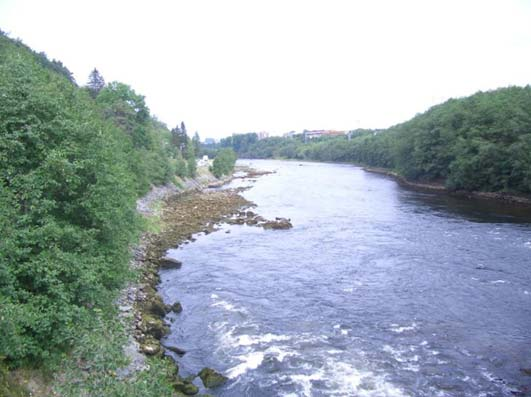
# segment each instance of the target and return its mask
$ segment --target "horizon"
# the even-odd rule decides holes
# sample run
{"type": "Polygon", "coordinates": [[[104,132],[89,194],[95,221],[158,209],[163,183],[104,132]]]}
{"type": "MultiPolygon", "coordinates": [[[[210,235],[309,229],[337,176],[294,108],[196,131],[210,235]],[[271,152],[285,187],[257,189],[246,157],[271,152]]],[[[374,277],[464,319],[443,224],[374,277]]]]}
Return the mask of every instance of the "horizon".
{"type": "Polygon", "coordinates": [[[97,67],[107,82],[122,81],[145,97],[152,114],[171,128],[184,121],[191,135],[197,130],[201,137],[219,139],[235,134],[266,131],[273,136],[292,131],[327,129],[333,130],[380,129],[401,123],[445,101],[503,87],[528,85],[531,63],[531,4],[516,0],[460,3],[456,1],[442,3],[411,1],[398,5],[386,0],[364,5],[345,2],[273,2],[252,5],[242,1],[184,3],[155,2],[153,7],[140,2],[93,3],[74,6],[65,1],[41,2],[0,0],[0,28],[38,52],[44,51],[49,58],[61,61],[72,73],[80,86],[85,85],[90,71],[97,67]]]}

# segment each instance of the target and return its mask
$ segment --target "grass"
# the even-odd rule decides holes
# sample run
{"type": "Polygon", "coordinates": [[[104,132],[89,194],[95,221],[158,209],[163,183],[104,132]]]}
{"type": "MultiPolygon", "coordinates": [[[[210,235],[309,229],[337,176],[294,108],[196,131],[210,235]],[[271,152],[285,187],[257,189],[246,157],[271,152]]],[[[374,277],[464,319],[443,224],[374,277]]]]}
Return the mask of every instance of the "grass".
{"type": "Polygon", "coordinates": [[[60,376],[55,382],[54,389],[61,397],[171,397],[175,395],[172,389],[172,380],[177,373],[177,368],[171,360],[164,358],[153,358],[148,361],[148,369],[134,374],[129,378],[121,379],[116,376],[119,369],[127,365],[128,361],[123,352],[123,347],[128,340],[122,324],[116,321],[118,314],[114,312],[101,313],[95,327],[82,335],[77,344],[69,356],[61,363],[60,376]]]}
{"type": "Polygon", "coordinates": [[[144,216],[143,219],[144,224],[143,227],[145,231],[149,233],[156,234],[163,232],[163,224],[161,216],[162,216],[163,201],[160,200],[154,203],[153,203],[151,207],[153,211],[153,215],[149,216],[144,216]]]}

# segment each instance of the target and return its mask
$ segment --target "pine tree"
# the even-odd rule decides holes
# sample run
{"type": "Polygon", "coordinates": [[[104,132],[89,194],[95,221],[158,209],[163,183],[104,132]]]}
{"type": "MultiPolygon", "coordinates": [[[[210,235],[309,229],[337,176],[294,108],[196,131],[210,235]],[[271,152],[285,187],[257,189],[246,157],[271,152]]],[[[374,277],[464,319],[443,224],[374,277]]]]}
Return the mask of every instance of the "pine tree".
{"type": "Polygon", "coordinates": [[[103,77],[95,67],[91,73],[90,73],[87,85],[87,88],[93,98],[96,98],[99,93],[105,86],[105,82],[103,77]]]}
{"type": "Polygon", "coordinates": [[[200,138],[198,132],[196,131],[192,139],[192,141],[195,153],[195,154],[198,158],[200,154],[200,148],[201,150],[200,143],[200,138]]]}
{"type": "Polygon", "coordinates": [[[189,139],[186,132],[186,128],[183,121],[181,123],[181,127],[177,126],[171,130],[172,138],[172,143],[176,150],[180,151],[183,156],[185,155],[189,139]]]}
{"type": "Polygon", "coordinates": [[[187,163],[188,175],[189,177],[193,178],[196,176],[197,168],[196,161],[193,144],[189,141],[186,148],[186,159],[187,163]]]}

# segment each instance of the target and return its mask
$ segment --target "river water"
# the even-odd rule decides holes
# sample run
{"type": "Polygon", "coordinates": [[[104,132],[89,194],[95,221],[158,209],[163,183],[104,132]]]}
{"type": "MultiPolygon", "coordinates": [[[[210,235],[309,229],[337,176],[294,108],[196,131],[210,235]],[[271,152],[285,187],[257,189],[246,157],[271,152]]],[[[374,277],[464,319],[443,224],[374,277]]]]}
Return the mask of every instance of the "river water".
{"type": "Polygon", "coordinates": [[[184,375],[195,373],[207,365],[229,376],[230,381],[213,393],[219,396],[493,396],[531,395],[531,379],[520,368],[531,368],[531,214],[529,210],[514,210],[491,203],[459,199],[401,188],[394,180],[348,165],[268,161],[245,161],[256,168],[277,171],[257,179],[243,195],[258,205],[254,211],[267,218],[290,217],[294,226],[291,230],[265,230],[255,227],[224,224],[219,232],[198,236],[196,241],[168,252],[183,262],[182,269],[162,271],[160,291],[166,302],[181,301],[185,311],[178,315],[170,314],[171,330],[167,342],[185,349],[187,354],[177,360],[184,375]]]}

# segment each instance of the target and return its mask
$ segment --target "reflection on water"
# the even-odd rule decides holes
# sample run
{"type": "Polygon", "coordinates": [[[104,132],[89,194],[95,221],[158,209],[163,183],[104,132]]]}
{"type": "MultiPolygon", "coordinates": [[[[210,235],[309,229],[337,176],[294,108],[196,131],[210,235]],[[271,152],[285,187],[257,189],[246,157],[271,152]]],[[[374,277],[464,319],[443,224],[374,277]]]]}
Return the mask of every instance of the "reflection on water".
{"type": "Polygon", "coordinates": [[[455,197],[445,194],[436,194],[409,190],[404,190],[399,197],[405,203],[407,207],[417,207],[416,210],[432,212],[437,215],[447,217],[461,217],[468,220],[476,222],[497,223],[510,223],[531,224],[531,208],[527,206],[512,205],[507,203],[493,201],[492,200],[469,199],[462,197],[455,197]]]}
{"type": "Polygon", "coordinates": [[[181,270],[163,270],[160,291],[167,301],[181,300],[184,312],[172,318],[170,341],[189,352],[178,360],[185,376],[208,365],[222,371],[232,380],[214,394],[225,396],[511,396],[531,388],[531,378],[524,376],[520,369],[531,367],[531,214],[483,201],[477,202],[403,189],[390,179],[346,165],[266,161],[252,161],[254,167],[278,171],[258,179],[244,195],[258,205],[255,211],[268,218],[279,216],[291,218],[294,229],[277,231],[227,224],[220,231],[198,238],[195,242],[169,252],[184,262],[181,270]]]}

